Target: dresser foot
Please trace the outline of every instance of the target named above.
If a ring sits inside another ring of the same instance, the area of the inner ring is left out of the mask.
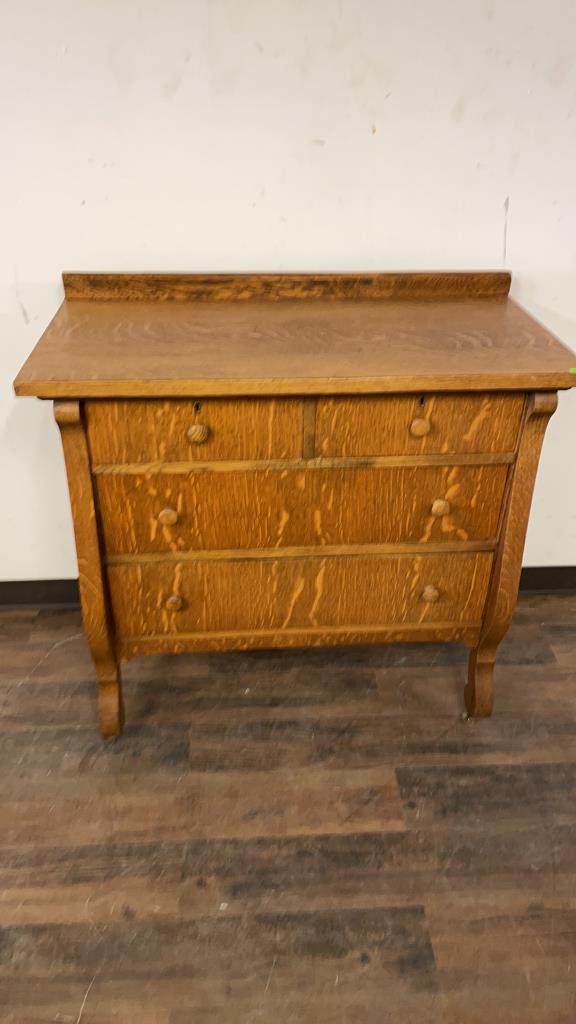
[[[464,691],[465,704],[467,712],[470,717],[487,717],[491,715],[493,707],[493,674],[496,651],[486,650],[476,648],[470,651],[468,667],[468,681]]]
[[[124,711],[120,675],[118,668],[113,676],[108,675],[104,676],[98,674],[98,699],[100,730],[103,738],[108,739],[117,737],[121,735],[124,723]]]

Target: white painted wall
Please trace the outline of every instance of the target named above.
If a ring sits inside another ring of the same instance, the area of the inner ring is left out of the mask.
[[[327,270],[509,267],[517,274],[512,293],[576,349],[576,5],[573,0],[262,0],[53,0],[48,4],[2,0],[0,42],[0,227],[0,456],[1,462],[0,579],[74,577],[76,566],[62,457],[49,403],[13,398],[10,382],[61,300],[60,270]],[[576,564],[576,394],[565,394],[549,429],[527,544],[525,564]]]

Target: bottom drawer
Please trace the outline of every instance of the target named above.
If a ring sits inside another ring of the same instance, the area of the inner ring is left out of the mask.
[[[334,627],[356,629],[385,625],[450,623],[466,626],[479,625],[486,595],[492,561],[492,553],[469,554],[448,553],[439,555],[314,557],[182,561],[111,566],[108,571],[114,618],[120,639],[189,633],[286,630]]]

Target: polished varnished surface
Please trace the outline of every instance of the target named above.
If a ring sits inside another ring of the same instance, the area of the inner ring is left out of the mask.
[[[318,643],[325,629],[351,633],[388,626],[450,624],[479,627],[492,561],[491,553],[405,555],[308,558],[207,560],[166,563],[145,563],[111,566],[108,571],[112,605],[119,640],[158,635],[196,634],[195,643],[201,647],[203,633],[229,634],[232,642],[236,633],[243,633],[248,647],[254,633],[266,632],[270,646],[282,646],[284,632],[298,631],[304,643]],[[173,611],[166,603],[172,594],[180,596],[183,606]],[[424,593],[429,585],[438,589],[438,599],[430,603]]]
[[[104,746],[93,731],[93,669],[78,611],[5,610],[0,617],[0,783],[4,813],[0,839],[0,1003],[3,1024],[142,1022],[146,1024],[245,1024],[273,1020],[281,1024],[380,1024],[388,1018],[396,1024],[573,1024],[575,1011],[576,885],[576,597],[522,597],[496,669],[497,706],[489,721],[463,722],[457,708],[467,652],[454,645],[197,655],[136,660],[124,669],[129,728],[118,742]]]
[[[436,394],[432,392],[417,396],[355,397],[319,398],[316,407],[315,436],[317,454],[324,457],[341,456],[415,455],[457,453],[512,452],[516,447],[523,408],[523,394]]]
[[[420,390],[566,388],[573,386],[569,371],[575,356],[550,333],[511,300],[504,298],[446,298],[440,291],[436,301],[400,299],[330,301],[304,298],[286,301],[222,301],[218,302],[66,300],[15,381],[16,393],[49,397],[194,396],[235,394],[332,394],[352,392],[412,392]]]
[[[257,470],[178,474],[102,474],[95,479],[102,518],[104,542],[108,554],[191,553],[213,549],[279,548],[313,546],[443,542],[447,544],[496,539],[508,467],[504,465],[370,468]]]
[[[508,271],[478,272],[425,272],[309,273],[222,274],[158,273],[128,274],[67,272],[62,275],[66,299],[100,300],[221,302],[265,300],[274,302],[290,300],[320,299],[357,301],[408,298],[414,299],[463,298],[484,298],[507,297],[512,277]]]
[[[302,455],[304,402],[297,399],[219,399],[202,401],[133,401],[97,401],[85,403],[86,426],[93,465],[159,462],[264,459],[290,458]],[[204,427],[206,432],[195,439],[190,437],[191,428]]]
[[[86,425],[93,467],[174,462],[262,460],[302,457],[343,457],[507,453],[515,451],[524,403],[523,393],[438,394],[429,392],[418,395],[293,399],[221,399],[89,401],[85,403]],[[205,428],[198,441],[190,438],[191,428]],[[420,424],[421,437],[413,434],[414,424]]]
[[[123,718],[119,662],[141,654],[389,642],[462,640],[471,648],[464,705],[471,716],[489,716],[493,702],[492,677],[497,648],[508,627],[516,598],[531,498],[546,425],[556,406],[556,390],[572,386],[570,352],[507,297],[511,276],[498,272],[341,275],[65,275],[66,301],[15,382],[17,392],[53,398],[64,447],[75,530],[84,618],[97,674],[101,732],[106,739],[121,734]]]

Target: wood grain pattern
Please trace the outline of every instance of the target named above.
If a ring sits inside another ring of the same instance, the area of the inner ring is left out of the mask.
[[[307,398],[303,400],[303,426],[302,449],[302,458],[307,459],[314,458],[316,451],[316,407],[317,403],[315,398]]]
[[[491,714],[493,702],[493,671],[497,648],[509,627],[517,599],[523,553],[533,489],[546,427],[557,406],[557,395],[552,392],[529,395],[526,402],[523,427],[516,464],[512,473],[510,491],[501,532],[499,552],[495,561],[492,582],[483,619],[482,635],[479,645],[470,653],[468,681],[465,691],[466,706],[470,715],[487,716]]]
[[[407,468],[239,472],[162,476],[102,475],[95,478],[107,554],[163,552],[190,552],[213,549],[278,548],[317,545],[362,545],[388,543],[461,542],[496,538],[507,471],[506,466],[451,466]],[[436,500],[449,501],[449,513],[440,517],[431,511]],[[174,525],[163,525],[159,518],[168,507],[176,517]]]
[[[174,552],[123,554],[107,556],[106,563],[110,565],[149,563],[172,563],[182,561],[197,561],[201,560],[218,561],[294,558],[320,559],[330,556],[356,557],[369,555],[417,555],[421,554],[470,553],[493,551],[499,546],[496,538],[485,541],[440,542],[428,541],[423,549],[422,543],[398,543],[294,546],[280,548],[248,548],[193,550]]]
[[[331,644],[348,645],[375,641],[461,639],[471,647],[466,704],[471,715],[489,713],[495,650],[507,627],[516,594],[529,507],[545,422],[554,407],[550,392],[574,386],[573,354],[508,297],[509,274],[215,275],[65,275],[66,300],[15,381],[16,393],[74,400],[60,409],[79,555],[89,567],[82,588],[99,673],[103,731],[110,736],[121,729],[121,706],[116,658],[163,651]],[[112,592],[112,617],[106,606],[106,580]]]
[[[93,463],[132,463],[252,459],[265,460],[300,456],[302,450],[303,408],[298,399],[277,400],[240,399],[236,400],[215,399],[202,401],[127,401],[85,402],[85,410],[89,445]],[[206,443],[196,444],[189,439],[188,430],[199,422],[209,428]]]
[[[365,456],[406,454],[508,452],[515,450],[524,406],[524,395],[473,394],[437,395],[428,393],[417,396],[322,398],[318,400],[316,422],[317,454],[324,456]],[[421,418],[430,424],[430,430],[420,436],[411,433],[411,425]]]
[[[108,566],[112,605],[118,632],[122,640],[153,634],[201,633],[246,631],[250,633],[331,628],[360,633],[362,626],[449,623],[465,626],[477,626],[485,599],[492,560],[491,553],[395,557],[333,558],[311,561],[303,559],[214,562],[191,562]],[[166,598],[174,592],[183,598],[182,611],[172,613],[164,607]],[[439,588],[441,598],[432,605],[422,599],[422,592],[429,583]]]
[[[556,389],[574,387],[575,377],[569,373],[575,355],[510,299],[441,300],[432,302],[390,299],[386,301],[198,302],[65,301],[15,381],[16,393],[49,397],[176,397],[333,394]]]
[[[298,470],[303,471],[338,469],[381,468],[388,467],[509,465],[515,461],[515,452],[507,453],[437,454],[354,457],[344,457],[304,459],[228,460],[185,462],[165,462],[110,464],[92,464],[93,475],[198,475],[206,473],[257,472]]]
[[[574,713],[576,594],[523,595],[502,649],[498,710],[491,720],[461,721],[457,705],[465,654],[458,646],[424,645],[221,653],[139,659],[125,666],[124,685],[129,724],[121,741],[102,745],[94,735],[90,659],[77,609],[0,609],[0,796],[4,810],[0,835],[0,898],[2,929],[0,996],[2,1024],[133,1024],[247,1024],[274,1019],[281,1023],[416,1024],[572,1024],[574,1013],[574,955],[576,871],[576,725]]]
[[[213,778],[209,788],[204,778],[188,773],[183,785],[178,786],[171,772],[165,772],[153,782],[156,805],[153,813],[143,814],[150,807],[149,799],[127,771],[113,801],[103,785],[91,794],[74,779],[39,780],[35,791],[23,800],[13,779],[9,796],[2,794],[10,826],[6,838],[15,846],[20,844],[41,849],[56,844],[91,842],[99,835],[103,818],[108,814],[111,834],[118,843],[144,843],[150,830],[163,830],[165,841],[200,840],[213,830],[215,821],[221,820],[220,837],[305,834],[313,835],[327,826],[336,832],[349,830],[351,821],[355,819],[358,831],[372,831],[380,820],[393,831],[403,829],[403,813],[393,769],[358,773],[344,785],[341,800],[329,799],[328,792],[317,778],[307,783],[305,771],[295,773],[271,793],[268,775],[256,772],[252,778],[227,780],[225,772]],[[48,833],[40,812],[51,796],[58,804],[58,814],[53,814]],[[248,809],[239,798],[239,787],[251,785],[253,807]],[[344,781],[339,772],[335,780],[339,786]],[[257,811],[251,818],[247,815],[250,810]],[[253,820],[260,817],[260,825]]]
[[[313,299],[354,300],[402,298],[418,299],[507,297],[512,276],[506,271],[489,272],[420,272],[347,274],[335,273],[313,274],[166,274],[63,273],[64,294],[68,300],[197,301],[309,300]]]
[[[241,652],[275,650],[285,651],[327,647],[352,648],[364,645],[427,644],[445,643],[458,641],[472,647],[478,643],[481,625],[460,625],[450,621],[436,621],[432,624],[383,622],[376,626],[309,627],[268,630],[230,630],[207,632],[183,632],[164,634],[157,633],[139,637],[119,638],[118,649],[121,661],[148,655],[197,653],[202,652],[235,652],[238,657]]]
[[[74,526],[79,576],[79,586],[84,626],[97,673],[101,731],[104,737],[113,737],[121,732],[123,721],[123,710],[120,677],[113,644],[113,635],[105,582],[101,560],[94,499],[86,439],[79,402],[56,402],[54,411],[62,439]]]

